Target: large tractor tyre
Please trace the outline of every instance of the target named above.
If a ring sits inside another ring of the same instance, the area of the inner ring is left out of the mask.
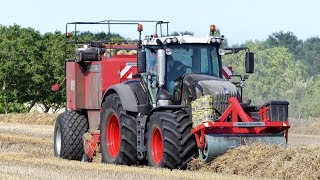
[[[54,155],[61,158],[65,159],[74,160],[81,160],[84,153],[83,142],[82,137],[84,133],[88,131],[89,126],[87,117],[76,111],[66,111],[58,116],[55,124],[54,135]]]
[[[193,135],[191,134],[192,122],[187,113],[182,110],[173,112],[171,111],[159,112],[155,112],[150,116],[150,120],[147,125],[147,154],[148,162],[149,166],[166,168],[173,169],[187,169],[187,163],[191,161],[198,153],[195,139]]]
[[[137,122],[135,118],[124,111],[119,96],[116,94],[112,94],[107,96],[104,103],[102,104],[103,112],[101,113],[100,124],[100,128],[101,136],[100,134],[101,142],[100,140],[101,147],[102,161],[105,163],[119,164],[128,165],[137,164]]]

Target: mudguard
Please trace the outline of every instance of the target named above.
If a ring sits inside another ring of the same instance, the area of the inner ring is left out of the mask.
[[[171,110],[176,110],[186,108],[182,105],[170,105],[166,106],[159,106],[152,109],[147,116],[147,120],[149,120],[149,118],[152,114],[152,113],[156,111]],[[190,114],[188,111],[187,113],[190,115]]]
[[[117,93],[119,96],[124,110],[134,112],[138,112],[138,105],[137,100],[134,93],[128,84],[120,83],[122,84],[118,84],[114,85],[107,89],[103,96],[103,99],[102,104],[104,101],[105,97],[113,93]]]

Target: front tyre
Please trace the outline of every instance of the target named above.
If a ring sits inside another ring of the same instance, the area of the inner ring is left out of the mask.
[[[58,116],[55,124],[54,135],[54,155],[59,158],[73,160],[81,160],[84,153],[83,142],[82,137],[84,133],[88,131],[89,124],[87,118],[79,112],[75,111],[66,111]]]

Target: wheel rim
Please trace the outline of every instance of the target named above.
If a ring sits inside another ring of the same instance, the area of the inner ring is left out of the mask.
[[[58,156],[60,156],[61,150],[61,135],[60,126],[57,126],[56,133],[55,141],[56,141],[55,145],[56,151]]]
[[[113,112],[109,117],[106,129],[106,142],[108,151],[110,155],[110,156],[114,158],[118,153],[120,146],[120,129],[119,125],[118,118]]]
[[[157,164],[159,164],[162,158],[163,150],[162,143],[162,139],[161,134],[159,128],[155,128],[152,133],[151,142],[151,153],[153,161]]]

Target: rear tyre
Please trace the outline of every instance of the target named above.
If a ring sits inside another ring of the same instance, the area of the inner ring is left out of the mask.
[[[195,139],[193,135],[191,134],[192,122],[189,118],[189,115],[183,110],[172,112],[173,111],[160,112],[155,112],[150,116],[150,120],[147,126],[147,147],[148,149],[147,154],[148,162],[149,166],[158,167],[173,169],[187,169],[187,163],[191,161],[198,153]]]
[[[119,96],[116,94],[112,94],[107,96],[104,103],[102,105],[103,111],[101,114],[100,122],[101,142],[100,141],[101,147],[102,161],[105,163],[120,164],[131,165],[137,163],[137,123],[135,118],[124,111]]]
[[[81,160],[84,153],[82,137],[84,133],[88,131],[88,121],[86,117],[80,113],[76,111],[66,111],[58,116],[55,124],[54,135],[54,155],[61,158],[65,159],[74,160]]]

